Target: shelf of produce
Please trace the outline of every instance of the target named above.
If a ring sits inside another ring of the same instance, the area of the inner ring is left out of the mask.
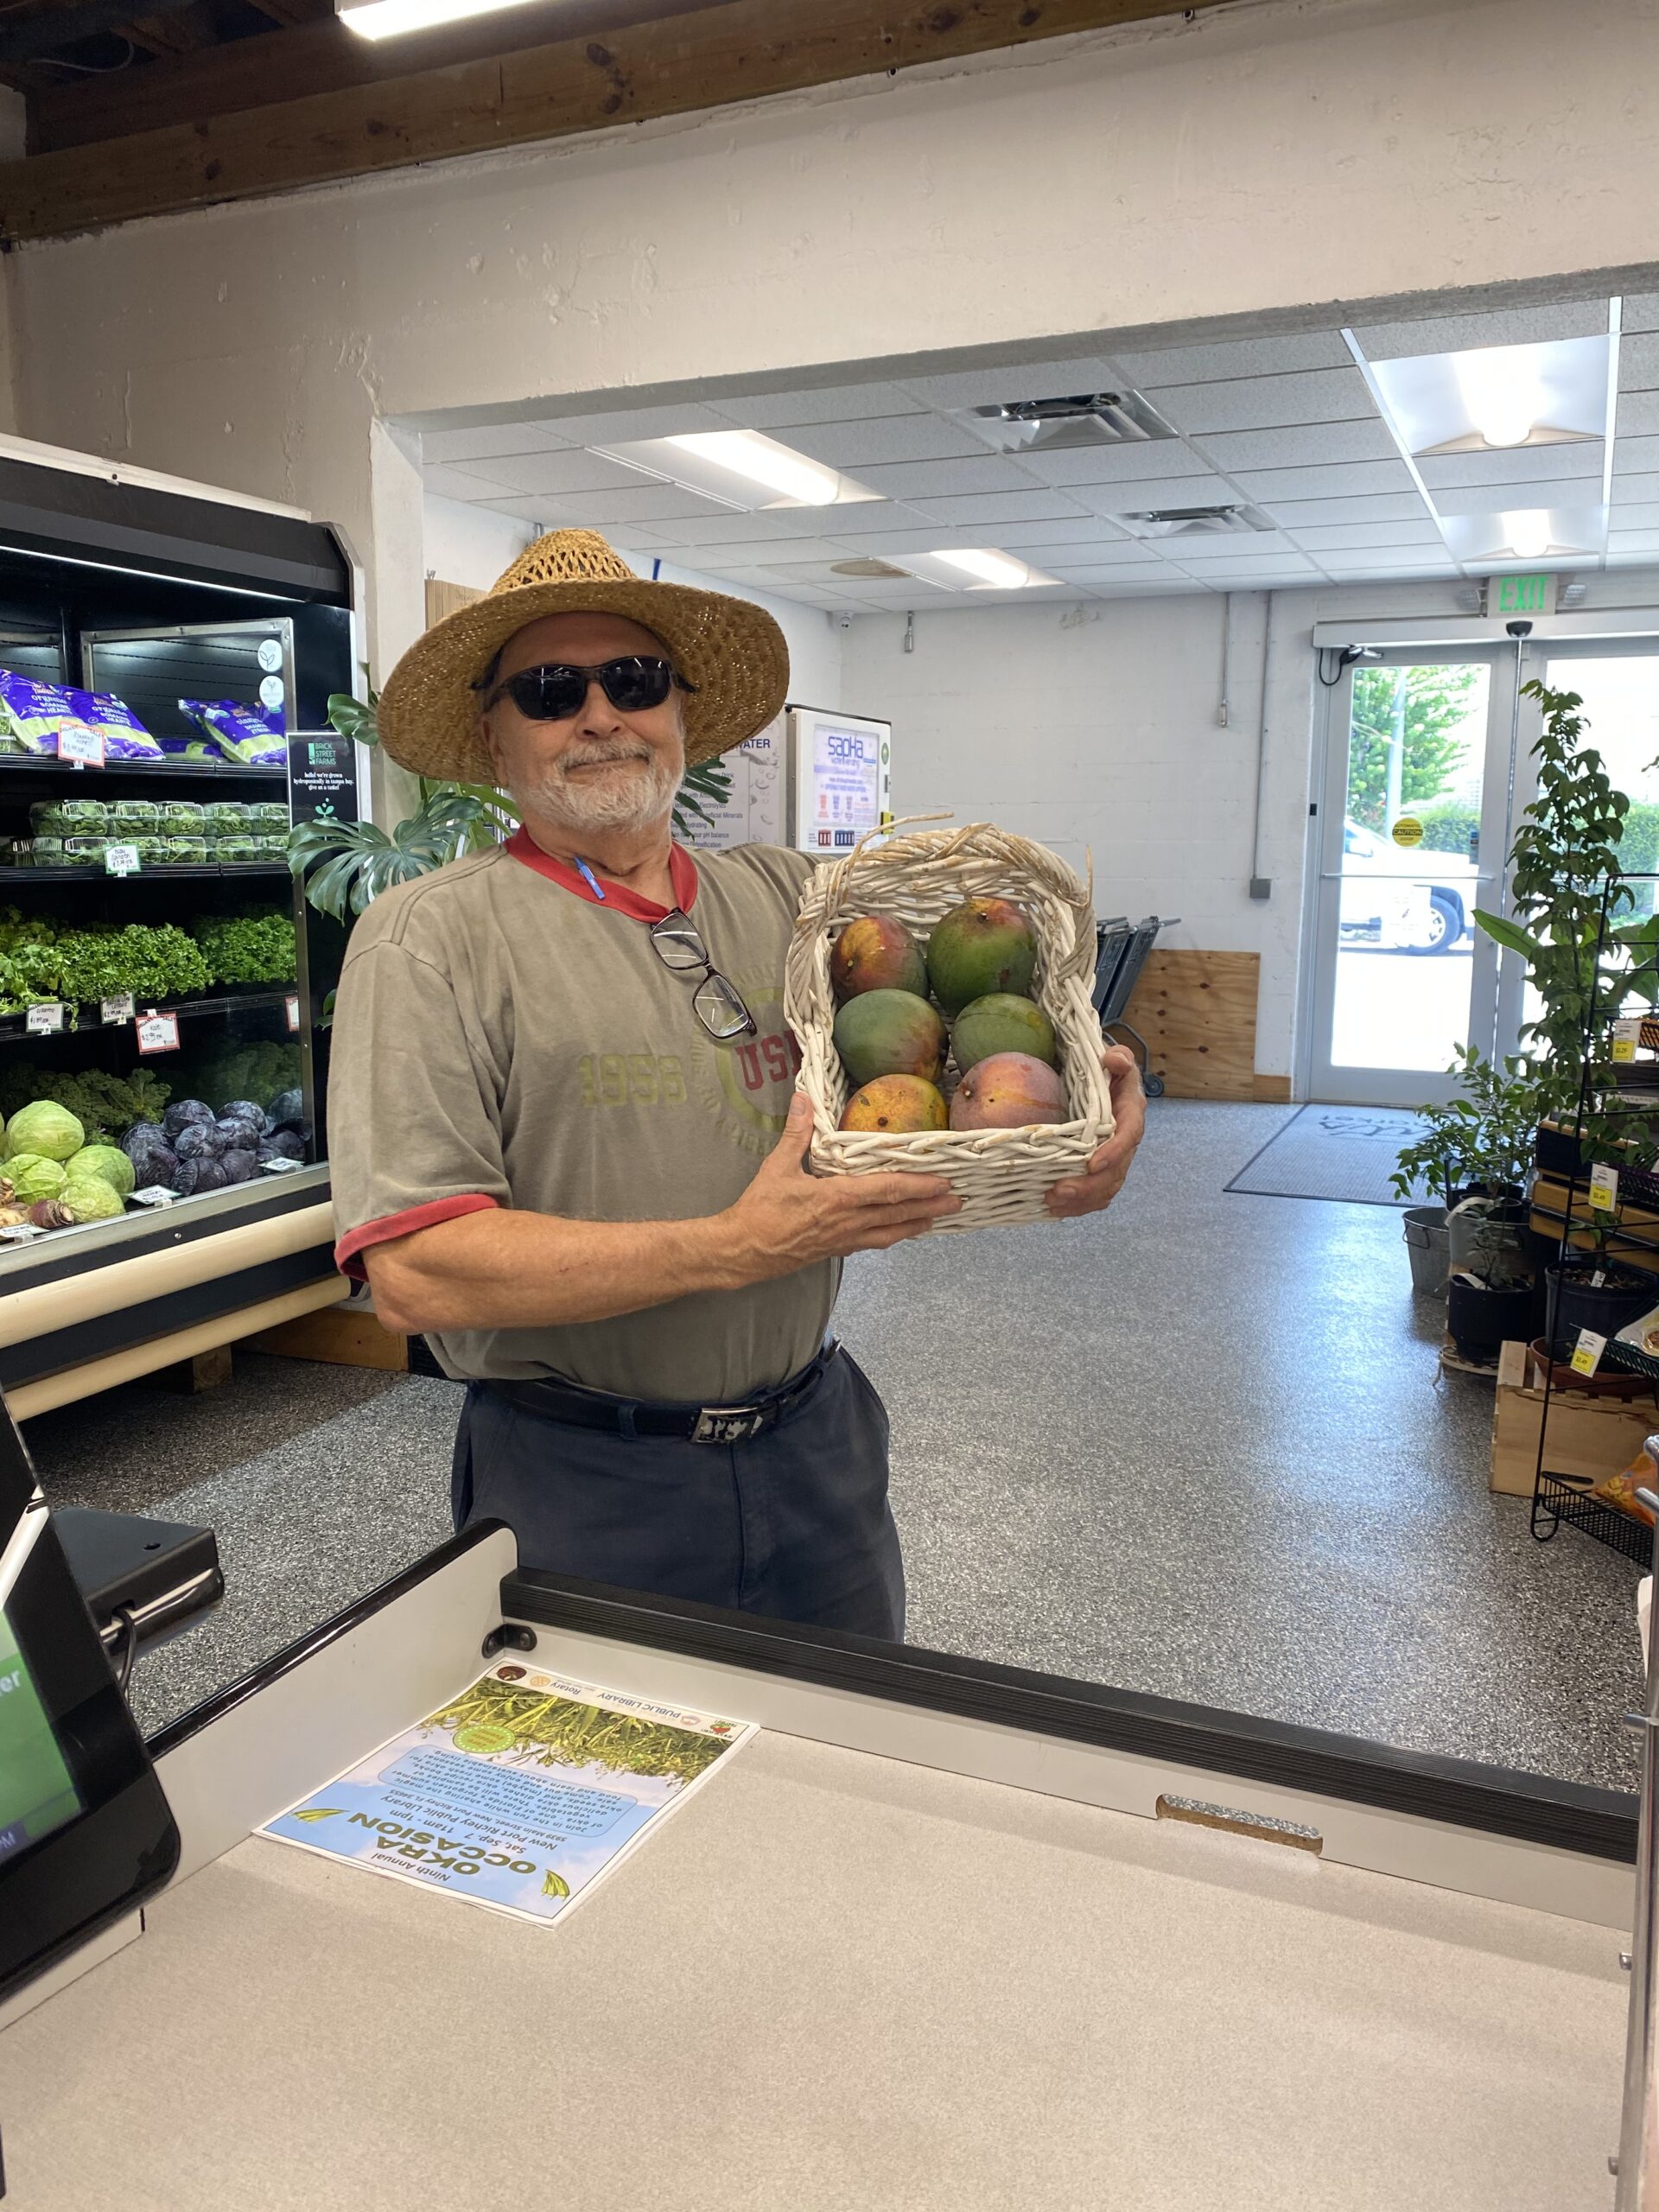
[[[333,1261],[334,1230],[327,1165],[324,1162],[149,1211],[132,1210],[118,1219],[54,1231],[0,1251],[0,1385],[26,1414],[69,1401],[184,1355],[169,1346],[188,1342],[194,1351],[232,1341],[264,1325],[283,1302],[296,1312],[346,1294]]]
[[[0,885],[60,884],[105,881],[129,883],[157,880],[167,882],[196,880],[285,879],[291,874],[286,861],[274,861],[257,862],[155,864],[125,876],[111,876],[97,867],[0,867]]]
[[[148,784],[152,781],[188,779],[220,784],[275,784],[285,780],[286,770],[283,766],[253,767],[229,763],[170,759],[161,762],[112,761],[100,770],[39,755],[0,755],[0,792],[9,779],[38,776],[60,790],[74,784],[81,796],[91,796],[95,785],[115,777]]]
[[[284,984],[251,987],[240,990],[212,992],[138,1003],[137,1011],[147,1015],[153,1013],[175,1014],[183,1018],[225,1015],[281,1007],[296,994],[297,985],[291,982]],[[118,1023],[103,1024],[99,1002],[90,1002],[66,1012],[66,1026],[62,1031],[29,1032],[26,1014],[0,1015],[0,1042],[51,1041],[79,1031],[126,1026],[128,1016]],[[72,1010],[80,1017],[73,1025],[67,1020],[67,1012]]]

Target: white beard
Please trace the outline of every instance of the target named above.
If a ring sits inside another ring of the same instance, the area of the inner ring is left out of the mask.
[[[543,817],[574,832],[644,828],[669,813],[683,775],[683,750],[677,757],[635,742],[588,747],[554,763],[515,796]],[[629,766],[608,774],[571,777],[568,768],[607,760],[644,764],[642,768]]]

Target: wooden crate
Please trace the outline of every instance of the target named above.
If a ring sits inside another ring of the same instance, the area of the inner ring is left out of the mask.
[[[409,1338],[385,1328],[371,1308],[353,1305],[337,1306],[299,1317],[245,1339],[245,1349],[292,1357],[391,1371],[408,1371]]]
[[[1637,1400],[1599,1399],[1556,1390],[1550,1395],[1546,1471],[1597,1481],[1629,1465],[1649,1433],[1659,1432],[1659,1398],[1651,1391]],[[1544,1395],[1543,1387],[1528,1382],[1528,1348],[1517,1342],[1502,1347],[1496,1392],[1489,1484],[1491,1492],[1529,1498],[1533,1493]]]
[[[1619,1224],[1604,1246],[1609,1256],[1644,1271],[1659,1273],[1659,1213],[1628,1205],[1621,1209]],[[1541,1175],[1534,1179],[1530,1195],[1530,1225],[1538,1235],[1558,1240],[1567,1218],[1569,1185]],[[1586,1187],[1581,1184],[1573,1197],[1572,1216],[1574,1225],[1570,1241],[1576,1249],[1591,1249],[1593,1240],[1588,1225],[1597,1218],[1590,1209]]]

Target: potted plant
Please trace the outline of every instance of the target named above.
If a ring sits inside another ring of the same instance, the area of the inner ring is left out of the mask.
[[[1579,1183],[1592,1166],[1644,1166],[1659,1148],[1659,1116],[1622,1105],[1609,1058],[1611,1022],[1623,1012],[1653,1007],[1659,987],[1659,916],[1635,917],[1636,897],[1622,872],[1619,847],[1630,800],[1612,785],[1599,753],[1585,743],[1581,697],[1533,682],[1522,688],[1542,709],[1543,724],[1535,750],[1539,795],[1523,812],[1512,850],[1510,912],[1500,916],[1477,909],[1476,922],[1501,948],[1521,955],[1541,1007],[1522,1033],[1541,1114],[1535,1157],[1539,1166]],[[1622,1208],[1592,1211],[1589,1250],[1573,1253],[1551,1270],[1546,1333],[1554,1357],[1568,1357],[1581,1327],[1608,1337],[1659,1299],[1659,1281],[1611,1258],[1607,1247],[1618,1237]]]
[[[1462,1094],[1448,1105],[1422,1108],[1421,1136],[1400,1152],[1392,1181],[1402,1198],[1426,1187],[1439,1193],[1440,1204],[1409,1209],[1405,1215],[1405,1236],[1411,1251],[1414,1287],[1443,1291],[1449,1274],[1471,1274],[1491,1289],[1510,1289],[1530,1280],[1533,1271],[1527,1249],[1525,1192],[1540,1107],[1539,1090],[1524,1058],[1512,1056],[1498,1066],[1485,1059],[1475,1046],[1459,1046],[1448,1071],[1459,1080]]]

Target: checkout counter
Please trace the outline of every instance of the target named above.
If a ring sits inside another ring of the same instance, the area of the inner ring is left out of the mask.
[[[505,1529],[469,1530],[142,1746],[31,1485],[16,1429],[0,1422],[6,1620],[63,1761],[56,1818],[0,1856],[0,2115],[10,2212],[200,2212],[557,2203],[563,2212],[978,2212],[978,2209],[1554,2212],[1611,2204],[1630,2024],[1620,2212],[1659,2202],[1641,2142],[1650,2082],[1648,1951],[1622,1970],[1639,1855],[1638,1947],[1651,1940],[1651,1787],[1638,1839],[1625,1800],[1012,1670],[521,1573]],[[758,1723],[748,1740],[569,1918],[537,1926],[282,1844],[253,1831],[456,1695],[502,1656],[614,1690]]]

